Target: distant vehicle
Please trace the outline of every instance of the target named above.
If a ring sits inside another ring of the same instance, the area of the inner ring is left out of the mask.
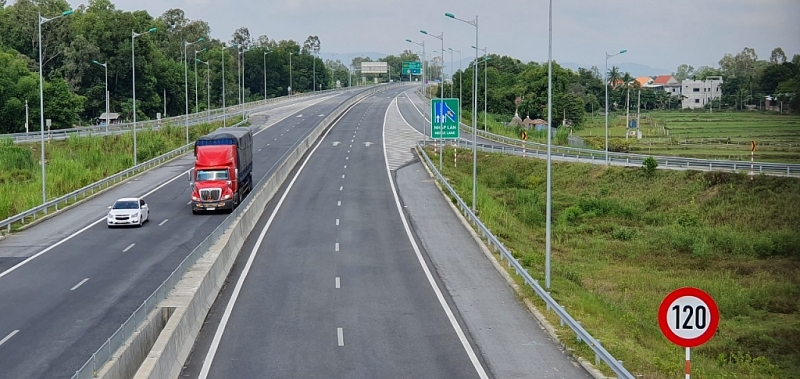
[[[219,129],[207,135],[199,137],[195,142],[194,152],[195,156],[195,167],[189,171],[189,180],[192,186],[192,211],[194,215],[202,211],[225,210],[233,211],[242,201],[252,188],[252,146],[253,142],[251,130],[245,127],[232,127]]]
[[[111,206],[107,216],[107,224],[110,229],[116,226],[135,225],[141,227],[145,222],[149,221],[149,207],[142,198],[120,198]]]

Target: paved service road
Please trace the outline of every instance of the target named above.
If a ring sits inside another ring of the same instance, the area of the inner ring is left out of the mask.
[[[483,367],[466,334],[458,324],[459,316],[448,304],[415,241],[408,230],[388,174],[383,148],[383,123],[387,108],[405,88],[394,88],[369,97],[352,108],[321,141],[273,209],[269,208],[242,251],[228,285],[212,310],[182,377],[201,378],[473,378],[486,377]]]
[[[188,155],[138,177],[30,229],[0,241],[0,379],[69,378],[165,279],[185,256],[227,216],[223,214],[193,216],[189,208],[189,188],[185,173],[193,163],[193,157]],[[321,119],[349,96],[328,94],[305,99],[295,104],[273,104],[257,119],[266,124],[254,124],[254,180],[258,181],[270,173],[283,158]],[[103,221],[107,208],[117,197],[144,196],[151,209],[151,221],[142,228],[108,230]]]

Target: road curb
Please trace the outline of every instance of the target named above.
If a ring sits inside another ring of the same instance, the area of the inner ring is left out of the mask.
[[[558,336],[556,330],[553,326],[541,312],[532,301],[525,297],[518,283],[515,282],[511,275],[500,263],[494,253],[492,253],[471,225],[452,202],[450,198],[441,185],[436,179],[435,175],[424,162],[424,158],[420,155],[418,148],[414,150],[420,162],[434,182],[436,186],[453,212],[457,216],[461,223],[468,231],[481,250],[499,274],[505,279],[507,283],[514,291],[516,296],[525,306],[552,340],[560,345],[567,356],[571,357],[593,377],[596,379],[612,379],[615,377],[607,377],[601,372],[590,362],[574,353],[574,351],[563,343]]]

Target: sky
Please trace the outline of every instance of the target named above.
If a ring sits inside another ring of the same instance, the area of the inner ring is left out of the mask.
[[[182,8],[189,19],[200,19],[209,23],[213,37],[227,42],[235,29],[246,25],[254,38],[264,34],[271,39],[292,39],[302,43],[310,35],[319,36],[322,52],[338,53],[337,58],[356,52],[375,52],[396,55],[406,49],[416,51],[419,47],[405,40],[425,41],[427,52],[441,49],[441,41],[422,34],[420,30],[444,35],[444,48],[460,49],[464,58],[474,55],[476,29],[472,25],[445,17],[445,11],[467,21],[478,17],[479,45],[492,53],[507,55],[525,61],[546,61],[548,57],[548,0],[222,0],[112,0],[118,9],[129,11],[143,9],[155,17],[172,8]],[[604,0],[553,0],[553,59],[558,62],[570,62],[603,67],[606,51],[613,53],[627,48],[627,54],[609,59],[609,65],[630,62],[673,71],[681,64],[718,67],[719,60],[727,53],[736,54],[746,47],[754,47],[760,59],[768,59],[773,48],[781,47],[789,59],[800,50],[800,0]],[[67,0],[74,8],[88,0]],[[449,51],[444,62],[449,62]]]

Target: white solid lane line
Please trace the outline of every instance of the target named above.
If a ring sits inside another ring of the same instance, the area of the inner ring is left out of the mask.
[[[0,341],[0,346],[1,346],[16,334],[20,331],[19,330],[15,330],[13,331],[1,340]]]
[[[122,251],[123,253],[126,252],[135,246],[135,243],[133,243],[131,244]]]
[[[40,252],[33,255],[21,262],[5,271],[0,274],[0,278],[5,276],[14,271],[20,267],[44,254],[92,227],[106,220],[106,216],[92,223],[50,246]],[[174,181],[185,176],[189,170],[186,170],[178,175],[143,195],[141,197],[146,197]]]
[[[343,332],[343,328],[339,327],[338,329],[337,327],[338,346],[344,346]]]
[[[340,289],[340,277],[335,277],[335,287],[336,289]]]
[[[489,378],[485,370],[468,340],[465,333],[461,327],[452,310],[446,301],[440,288],[436,283],[428,266],[413,236],[408,222],[402,209],[393,178],[390,170],[388,157],[384,148],[384,156],[386,172],[388,177],[395,202],[396,208],[400,216],[404,229],[427,279],[447,317],[455,331],[473,366],[481,379],[487,379]],[[383,140],[386,141],[386,119],[390,110],[387,108],[384,119],[383,128]],[[396,98],[393,102],[396,106]],[[388,108],[391,108],[391,103]]]
[[[73,291],[80,287],[82,285],[90,279],[88,278],[86,278],[84,279],[70,289],[70,291]]]
[[[215,333],[210,346],[203,363],[198,379],[207,379],[210,369],[233,310],[241,290],[263,241],[269,229],[277,214],[294,185],[296,181],[315,152],[324,141],[330,131],[334,129],[336,122],[323,135],[320,140],[311,151],[298,169],[295,175],[289,183],[286,189],[276,205],[267,222],[260,233],[236,284],[226,307],[219,325]]]
[[[162,226],[163,225],[170,220],[168,219],[163,220],[160,224],[159,222],[158,226]]]

